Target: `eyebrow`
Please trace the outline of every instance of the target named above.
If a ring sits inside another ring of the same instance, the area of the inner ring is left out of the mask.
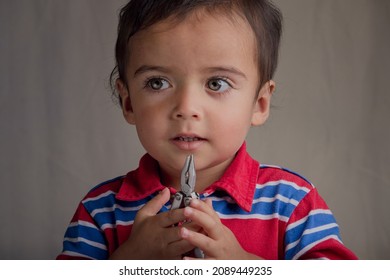
[[[226,72],[234,74],[242,77],[247,80],[247,77],[243,72],[238,69],[234,67],[215,66],[217,67],[208,67],[204,69],[208,72]],[[144,73],[152,71],[156,71],[166,73],[170,72],[168,69],[160,66],[145,65],[141,65],[134,73],[134,77],[135,77]]]
[[[234,67],[227,67],[219,66],[217,67],[210,67],[206,68],[207,71],[212,72],[226,72],[230,73],[243,77],[245,79],[247,79],[247,75],[246,77],[245,73]]]
[[[165,72],[165,73],[169,72],[166,68],[158,66],[147,65],[143,65],[137,69],[134,73],[134,77],[136,77],[138,75],[142,74],[146,72],[154,71]]]

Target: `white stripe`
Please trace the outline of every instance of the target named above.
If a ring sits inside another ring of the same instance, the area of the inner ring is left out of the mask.
[[[225,196],[223,197],[212,197],[207,199],[210,199],[212,201],[226,201],[228,203],[232,204],[236,204],[235,200],[229,196]]]
[[[82,201],[84,203],[97,200],[103,197],[104,197],[108,196],[112,194],[116,194],[115,192],[110,190],[111,191],[108,191],[97,196],[96,197],[88,198]]]
[[[85,255],[77,252],[71,251],[63,251],[62,254],[63,255],[78,257],[82,257],[95,260],[97,259],[90,257],[92,256]]]
[[[110,228],[115,228],[116,226],[117,225],[113,224],[105,223],[107,224],[103,224],[101,227],[102,231],[103,230]]]
[[[342,243],[340,239],[339,239],[337,235],[331,235],[327,236],[322,239],[315,242],[311,243],[305,247],[295,255],[294,256],[293,258],[294,260],[299,258],[300,257],[312,248],[318,244],[324,241],[331,239],[333,239],[341,243]]]
[[[250,214],[246,215],[234,214],[230,215],[228,214],[224,214],[217,212],[220,218],[227,219],[253,219],[268,220],[277,218],[278,219],[282,221],[287,222],[289,218],[290,217],[280,215],[277,213],[272,214],[268,215],[256,214]]]
[[[304,235],[310,234],[321,231],[326,230],[332,228],[338,227],[339,226],[335,223],[329,223],[331,224],[324,225],[317,227],[309,229],[307,229],[304,231],[299,239],[287,245],[285,251],[287,251],[296,246],[301,240]]]
[[[279,166],[275,165],[264,164],[260,164],[260,167],[263,168],[274,168],[282,170],[283,169]]]
[[[256,184],[256,188],[259,189],[261,189],[265,187],[272,186],[276,186],[282,184],[290,186],[297,190],[301,190],[307,193],[310,191],[307,187],[300,186],[293,182],[284,180],[279,180],[277,181],[272,181],[268,182],[265,184]]]
[[[297,206],[299,202],[296,200],[291,198],[291,199],[288,198],[279,194],[278,194],[274,197],[261,197],[257,199],[254,200],[253,203],[264,202],[274,202],[275,200],[279,200],[283,202],[291,204],[295,206]]]
[[[308,215],[301,219],[287,226],[286,231],[287,231],[300,225],[307,221],[308,217],[313,215],[320,214],[325,214],[332,215],[331,211],[328,209],[317,209],[309,212]]]
[[[80,237],[74,238],[70,238],[66,237],[65,239],[64,237],[64,241],[69,241],[75,243],[77,243],[82,242],[92,246],[103,250],[107,250],[107,249],[106,245],[93,241]]]
[[[117,225],[128,226],[128,225],[132,225],[134,222],[133,220],[129,221],[122,221],[118,220],[117,219],[116,224],[112,224],[108,223],[104,224],[101,226],[102,230],[104,230],[110,228],[116,228]]]
[[[100,229],[93,224],[89,222],[85,221],[78,220],[78,221],[70,223],[69,226],[70,227],[76,227],[80,225],[83,226],[88,227],[99,230],[100,232]]]
[[[114,209],[119,209],[123,211],[137,211],[145,205],[141,205],[133,207],[123,207],[117,204],[115,204],[111,207],[97,208],[91,212],[91,216],[94,217],[96,214],[106,212],[113,212],[116,210]]]
[[[296,206],[300,203],[296,200],[291,198],[291,199],[288,198],[279,194],[278,194],[274,196],[276,197],[262,197],[255,199],[254,199],[252,204],[263,202],[270,203],[270,202],[274,202],[275,200],[279,200],[285,203],[288,203]],[[228,203],[232,204],[236,204],[236,203],[231,197],[227,196],[219,198],[217,197],[208,198],[212,201],[225,201]]]
[[[131,225],[135,222],[132,220],[130,221],[117,221],[116,223],[117,225],[126,226]]]

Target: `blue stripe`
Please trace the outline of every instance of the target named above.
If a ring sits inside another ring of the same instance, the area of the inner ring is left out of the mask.
[[[286,244],[289,244],[294,242],[300,238],[305,230],[310,229],[311,229],[333,223],[337,223],[333,215],[331,214],[321,213],[317,213],[319,214],[310,215],[307,220],[303,223],[297,226],[286,231]]]
[[[107,259],[108,257],[108,253],[107,251],[90,245],[84,242],[76,242],[64,241],[63,243],[64,251],[70,251],[79,253],[85,255],[89,256],[94,259]]]
[[[260,202],[253,204],[251,212],[256,213],[258,213],[266,215],[271,215],[277,213],[281,216],[289,217],[292,213],[296,207],[295,205],[281,201],[277,199],[275,201],[271,202]]]
[[[84,201],[82,202],[85,207],[90,213],[96,209],[108,207],[111,207],[116,201],[115,196],[117,195],[114,193],[112,193],[105,196],[95,200],[88,201]],[[90,199],[92,198],[88,198],[86,199]]]
[[[224,200],[220,201],[212,201],[213,207],[215,211],[220,213],[223,214],[230,215],[228,214],[248,215],[249,213],[240,208],[237,204],[229,203]],[[209,197],[212,198],[212,196]]]
[[[115,194],[111,194],[107,196],[94,201],[85,202],[84,205],[91,214],[95,211],[105,208],[113,208],[114,206],[118,206],[112,210],[107,211],[103,212],[99,212],[93,215],[93,217],[97,224],[101,227],[106,224],[116,225],[118,221],[125,222],[129,222],[133,221],[140,208],[150,200],[152,196],[146,198],[138,201],[130,202],[120,201],[115,199]],[[134,210],[123,210],[119,208],[138,208]]]
[[[65,234],[65,237],[70,238],[75,238],[80,237],[85,238],[92,241],[100,243],[104,245],[105,245],[106,242],[104,236],[103,238],[102,232],[97,229],[85,226],[79,225],[77,226],[68,227],[68,228]]]
[[[304,235],[301,239],[298,244],[287,251],[285,255],[286,259],[293,259],[295,255],[299,252],[304,248],[309,245],[328,236],[333,235],[337,235],[340,239],[339,234],[339,232],[338,227],[332,227],[332,228]]]
[[[229,203],[226,201],[213,201],[213,208],[218,212],[225,215],[250,215],[255,214],[268,215],[272,215],[277,213],[280,216],[284,216],[289,217],[294,210],[296,206],[290,203],[286,203],[277,199],[272,202],[258,202],[253,204],[250,212],[247,212],[240,208],[237,204]]]
[[[307,192],[304,188],[298,189],[298,190],[291,185],[281,182],[279,184],[275,185],[265,185],[264,187],[260,188],[256,188],[254,199],[265,197],[271,198],[276,196],[277,195],[281,195],[289,199],[294,199],[298,201],[298,202],[302,200],[304,196],[306,196]]]
[[[285,182],[281,182],[276,185],[271,185],[260,188],[256,188],[254,200],[264,198],[274,198],[275,200],[271,202],[267,202],[261,201],[253,204],[252,208],[252,212],[257,212],[261,214],[269,215],[277,213],[281,216],[290,217],[297,206],[288,201],[291,200],[295,200],[298,204],[307,194],[307,190],[301,189],[297,189],[291,185]],[[286,201],[282,201],[276,196],[281,196],[286,199]]]
[[[98,213],[94,216],[94,220],[100,225],[100,227],[106,224],[110,224],[115,225],[118,221],[127,222],[133,221],[138,211],[123,211],[117,208],[115,211],[104,212]]]

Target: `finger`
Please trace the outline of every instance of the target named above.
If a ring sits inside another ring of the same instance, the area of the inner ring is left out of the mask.
[[[170,193],[168,188],[165,188],[157,195],[151,200],[147,203],[139,210],[139,214],[147,216],[153,216],[157,214],[165,204],[169,201],[170,197]]]
[[[161,232],[161,236],[164,241],[165,244],[171,244],[178,241],[182,240],[182,238],[180,232],[180,228],[178,227],[170,227],[163,229]]]
[[[180,208],[182,209],[177,209],[171,210],[164,212],[160,213],[155,217],[157,218],[156,223],[161,227],[169,227],[178,225],[178,224],[186,219],[184,215],[184,208]]]
[[[194,246],[199,248],[203,251],[205,255],[212,255],[212,252],[215,251],[214,246],[215,241],[213,240],[209,237],[201,233],[191,231],[186,228],[181,228],[180,233],[183,240],[186,240]]]
[[[183,227],[187,227],[186,228],[192,231],[199,232],[203,231],[202,230],[202,227],[197,224],[193,222],[187,222],[189,223],[185,223],[181,226]]]
[[[195,248],[196,247],[186,240],[181,239],[181,240],[174,242],[173,242],[166,247],[166,251],[168,255],[173,256],[180,256],[184,254],[189,252]]]
[[[215,213],[204,212],[200,210],[191,207],[187,207],[185,208],[184,209],[184,215],[187,219],[191,219],[193,223],[197,224],[198,225],[203,228],[204,231],[213,239],[218,239],[218,238],[222,233],[222,224],[217,214],[212,210]]]
[[[207,205],[211,207],[212,208],[213,208],[212,204],[212,200],[210,199],[206,199],[205,201]]]
[[[197,199],[192,199],[190,203],[190,207],[194,208],[206,213],[214,218],[219,220],[219,216],[218,215],[215,211],[212,206],[212,202],[209,198],[204,201]]]

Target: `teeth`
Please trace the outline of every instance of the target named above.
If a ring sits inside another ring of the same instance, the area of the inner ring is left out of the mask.
[[[201,140],[197,137],[179,137],[179,140],[182,141],[189,142],[197,141]]]

